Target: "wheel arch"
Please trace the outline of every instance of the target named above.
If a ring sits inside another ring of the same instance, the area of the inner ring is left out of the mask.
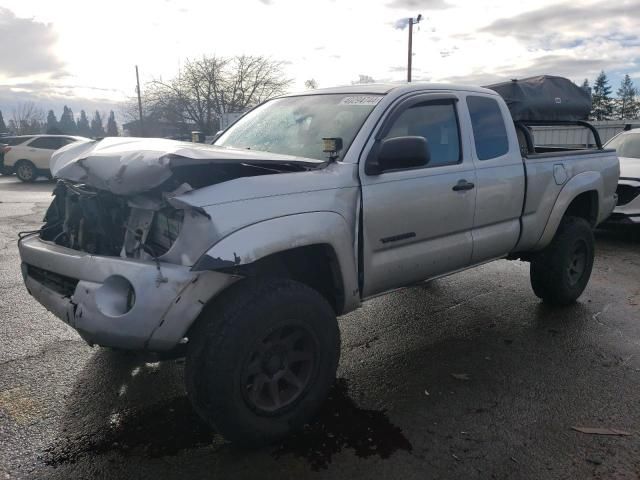
[[[534,249],[538,250],[543,248],[551,242],[564,216],[573,216],[584,218],[594,228],[601,220],[599,216],[601,201],[603,195],[604,185],[602,176],[597,172],[584,172],[575,176],[568,181],[559,193],[544,230]]]
[[[14,162],[13,165],[13,166],[17,166],[18,164],[22,162],[26,162],[30,164],[35,168],[37,168],[36,167],[33,161],[32,161],[27,158],[20,158]]]
[[[323,211],[284,216],[249,225],[219,240],[192,266],[195,271],[211,270],[243,276],[284,276],[305,284],[319,291],[332,305],[338,314],[352,310],[360,304],[354,249],[354,234],[343,217],[336,213]]]

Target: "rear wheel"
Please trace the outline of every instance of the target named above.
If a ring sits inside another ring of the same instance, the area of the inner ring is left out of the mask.
[[[210,424],[228,439],[238,444],[253,446],[271,443],[300,428],[310,420],[325,399],[334,380],[339,357],[340,341],[335,314],[326,300],[317,292],[302,284],[286,279],[247,280],[232,287],[204,314],[190,333],[185,371],[187,392],[197,412]]]
[[[29,183],[35,181],[38,175],[37,170],[32,162],[25,160],[21,160],[16,163],[15,172],[16,170],[16,175],[21,181]]]
[[[555,236],[550,245],[533,259],[530,266],[530,276],[531,284],[535,294],[545,302],[554,305],[567,305],[575,301],[585,289],[591,274],[594,258],[594,236],[590,225],[585,219],[577,217],[566,217],[561,223]]]

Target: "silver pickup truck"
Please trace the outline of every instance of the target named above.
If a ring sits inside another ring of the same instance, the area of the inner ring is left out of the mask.
[[[601,148],[559,151],[534,147],[526,127],[518,134],[505,101],[489,89],[428,84],[354,86],[321,90],[273,99],[250,111],[209,146],[158,139],[110,138],[63,148],[52,158],[51,171],[59,179],[42,228],[19,240],[24,280],[31,295],[91,344],[123,349],[186,355],[186,389],[196,411],[228,439],[249,446],[272,441],[306,424],[324,400],[335,378],[341,342],[336,317],[357,309],[365,300],[392,290],[456,272],[497,259],[529,260],[532,291],[548,304],[563,305],[577,300],[588,283],[594,258],[593,228],[608,217],[615,205],[619,166],[615,151]]]

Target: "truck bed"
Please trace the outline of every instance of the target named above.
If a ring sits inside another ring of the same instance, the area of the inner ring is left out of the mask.
[[[615,197],[604,193],[614,191],[618,176],[618,160],[614,149],[558,149],[554,147],[535,147],[535,153],[530,153],[523,157],[523,161],[526,173],[526,189],[521,222],[522,232],[515,251],[522,252],[539,250],[545,247],[551,240],[564,211],[571,199],[564,201],[562,193],[564,189],[575,191],[574,187],[589,184],[595,181],[597,188],[597,196],[585,193],[581,207],[588,210],[592,225],[595,226],[605,220],[615,205]]]

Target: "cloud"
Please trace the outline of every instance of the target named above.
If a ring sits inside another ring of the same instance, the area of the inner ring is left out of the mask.
[[[392,23],[394,29],[403,30],[409,25],[410,20],[414,20],[414,25],[416,24],[415,17],[410,18],[406,17],[403,17]]]
[[[403,9],[407,10],[412,9],[439,10],[453,7],[449,3],[444,0],[393,0],[385,5],[390,8]]]
[[[587,58],[574,57],[558,54],[551,54],[534,58],[529,65],[522,67],[503,66],[488,72],[477,70],[467,75],[447,78],[449,82],[471,85],[485,85],[517,78],[524,78],[532,76],[548,74],[563,76],[577,81],[587,77],[594,77],[601,69],[617,71],[624,68],[625,64],[599,57]]]
[[[93,98],[82,97],[75,94],[75,90],[60,90],[55,94],[45,94],[41,91],[37,90],[31,91],[19,88],[17,89],[7,86],[0,86],[0,111],[2,111],[5,121],[11,119],[13,110],[21,104],[28,102],[34,103],[45,112],[52,108],[58,117],[59,117],[65,105],[71,108],[75,113],[79,113],[81,109],[90,112],[98,110],[101,112],[107,112],[113,109],[118,117],[123,108],[122,102],[115,102]]]
[[[640,28],[640,16],[632,13],[640,8],[640,0],[627,0],[625,1],[566,4],[556,4],[530,11],[511,17],[498,19],[480,30],[479,32],[512,37],[530,45],[549,49],[578,47],[583,40],[597,37],[620,42],[637,42],[639,37],[635,34]]]
[[[408,26],[410,18],[402,18],[398,20],[393,24],[393,25],[395,29],[403,30]]]
[[[64,65],[62,61],[58,59],[54,51],[54,47],[57,40],[57,35],[51,24],[47,24],[26,18],[19,18],[10,10],[0,7],[0,75],[23,77],[36,74],[52,73],[58,75],[63,71]]]

